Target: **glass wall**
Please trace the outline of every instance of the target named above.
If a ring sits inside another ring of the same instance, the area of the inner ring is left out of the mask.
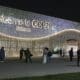
[[[4,36],[0,36],[0,48],[3,46],[5,48],[6,58],[17,57],[19,58],[19,52],[21,48],[24,48],[24,50],[28,48],[30,48],[30,50],[33,55],[33,57],[39,57],[43,55],[43,48],[46,47],[47,47],[51,50],[55,49],[53,50],[60,50],[58,49],[62,48],[66,51],[64,51],[66,56],[67,54],[68,56],[68,50],[72,47],[75,49],[73,50],[77,50],[78,46],[79,46],[80,46],[80,45],[78,45],[78,41],[80,41],[79,37],[79,33],[75,33],[74,31],[74,35],[76,35],[76,42],[74,41],[67,42],[67,40],[72,39],[72,38],[75,39],[75,37],[71,37],[72,36],[70,35],[72,32],[69,34],[69,32],[65,32],[68,33],[66,35],[63,33],[59,35],[44,39],[36,40],[25,40],[21,39],[11,38],[5,36],[4,38]],[[69,37],[67,37],[67,36],[71,36]],[[64,36],[65,36],[66,36],[65,38]]]
[[[0,48],[3,46],[5,48],[6,58],[13,57],[19,57],[19,52],[21,48],[24,48],[24,50],[28,48],[30,48],[30,50],[33,55],[33,57],[36,57],[44,55],[43,54],[43,49],[45,46],[49,47],[49,41],[47,40],[40,40],[36,41],[28,40],[30,41],[25,40],[21,40],[9,38],[8,37],[0,36]]]

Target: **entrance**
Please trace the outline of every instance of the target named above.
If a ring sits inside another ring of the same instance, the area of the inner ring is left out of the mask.
[[[68,40],[63,44],[63,48],[65,52],[65,55],[68,56],[69,55],[69,51],[72,47],[73,49],[73,55],[76,56],[78,54],[76,52],[78,48],[78,41],[76,40],[70,40],[72,39]]]

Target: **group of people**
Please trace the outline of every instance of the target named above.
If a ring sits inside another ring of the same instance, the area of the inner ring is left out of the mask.
[[[20,50],[20,60],[22,60],[24,56],[25,60],[26,64],[28,62],[32,63],[32,56],[33,56],[29,48],[28,47],[25,51],[22,47]],[[53,54],[49,49],[48,47],[44,47],[43,50],[43,56],[42,61],[44,64],[48,62],[50,62],[52,54]],[[0,61],[2,61],[2,63],[5,59],[5,52],[4,47],[1,47],[0,52]],[[70,61],[73,61],[73,54],[74,52],[72,47],[69,51],[69,55]],[[78,48],[77,51],[77,66],[79,66],[80,56],[80,48]],[[60,56],[62,56],[62,50],[60,48]]]
[[[22,60],[24,55],[26,63],[28,62],[32,63],[32,59],[30,58],[34,55],[32,55],[30,50],[29,49],[28,47],[25,51],[22,47],[20,50],[20,60]],[[0,62],[4,62],[5,58],[5,52],[4,47],[1,47],[0,52]]]
[[[29,49],[28,47],[25,51],[22,47],[20,50],[20,60],[24,59],[22,58],[25,57],[25,61],[28,62],[28,60],[31,64],[32,62],[32,58],[31,57],[33,56],[30,50]],[[45,63],[49,62],[51,58],[52,52],[48,49],[50,48],[45,47],[43,50],[43,61],[41,62]]]
[[[33,56],[30,50],[29,49],[28,47],[25,51],[22,47],[20,50],[20,60],[22,60],[24,55],[26,63],[29,61],[31,64],[32,62],[31,56],[32,57]]]
[[[20,50],[20,60],[24,59],[22,58],[25,57],[25,61],[28,62],[28,60],[31,64],[32,62],[32,58],[31,57],[33,56],[30,50],[29,49],[28,47],[25,51],[22,47]],[[50,51],[48,47],[44,47],[43,52],[43,61],[42,61],[44,64],[48,62],[50,62],[51,56],[52,56],[52,52]]]
[[[44,47],[43,52],[43,62],[44,64],[48,62],[50,62],[52,54],[52,53],[49,49],[48,47]]]
[[[72,47],[69,51],[70,62],[71,61],[73,61],[73,56],[74,58],[73,52],[74,54],[73,49]],[[80,48],[78,48],[77,51],[77,66],[79,66],[80,56]]]

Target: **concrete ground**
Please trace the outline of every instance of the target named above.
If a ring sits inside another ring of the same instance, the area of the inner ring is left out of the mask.
[[[25,63],[24,59],[23,61],[15,60],[7,60],[4,62],[0,62],[0,79],[5,78],[11,78],[20,77],[24,77],[29,76],[27,77],[34,76],[40,76],[54,74],[66,73],[75,72],[80,72],[80,67],[77,67],[77,63],[75,58],[73,61],[74,62],[70,62],[68,58],[53,58],[50,63],[44,64],[42,64],[42,62],[41,58],[37,59],[33,59],[33,63]]]

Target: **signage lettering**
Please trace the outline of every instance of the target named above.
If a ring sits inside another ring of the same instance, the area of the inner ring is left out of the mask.
[[[17,19],[13,17],[7,17],[7,16],[2,15],[0,16],[0,22],[5,24],[13,24],[16,25],[16,28],[17,26],[21,26],[22,27],[23,26],[24,29],[26,28],[31,28],[32,25],[32,28],[39,28],[39,29],[45,29],[46,30],[46,29],[49,29],[49,27],[51,26],[50,22],[47,22],[47,21],[40,21],[40,20],[35,20],[34,18],[32,21],[27,19]],[[24,28],[24,27],[26,27]],[[21,29],[23,29],[21,28]],[[18,27],[19,28],[19,27]]]

